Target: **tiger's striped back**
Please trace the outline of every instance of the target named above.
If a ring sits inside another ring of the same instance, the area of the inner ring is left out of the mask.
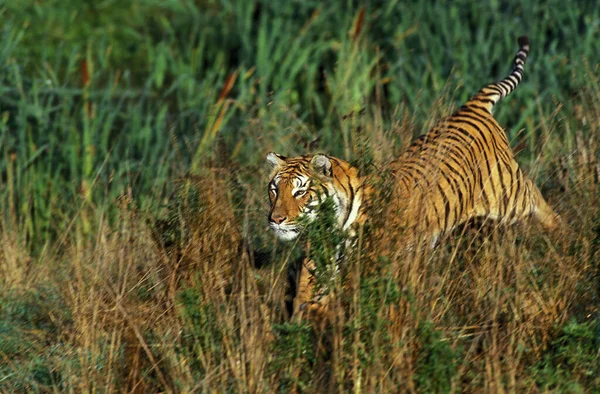
[[[534,184],[524,176],[515,159],[505,132],[492,115],[492,109],[500,100],[510,94],[522,80],[524,66],[529,50],[529,41],[525,36],[518,39],[520,47],[515,58],[512,72],[502,80],[484,87],[454,114],[441,120],[426,134],[416,140],[392,166],[397,182],[396,191],[398,208],[406,214],[400,220],[403,227],[415,234],[419,234],[435,243],[439,236],[471,218],[484,217],[506,223],[511,223],[532,214],[547,228],[557,227],[558,217],[547,204]]]

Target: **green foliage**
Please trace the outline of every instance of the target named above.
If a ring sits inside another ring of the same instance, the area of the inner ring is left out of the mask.
[[[218,323],[217,314],[218,305],[212,305],[202,301],[203,298],[200,290],[194,286],[182,289],[178,294],[179,307],[179,314],[185,323],[186,330],[181,337],[182,353],[188,355],[192,361],[192,367],[206,372],[205,370],[207,366],[202,364],[202,357],[208,355],[218,363],[225,357],[223,346],[223,335]]]
[[[415,380],[421,392],[428,393],[447,393],[451,391],[452,378],[456,375],[458,352],[453,349],[441,331],[437,330],[430,322],[423,322],[419,327],[420,348],[416,358],[416,367]]]
[[[359,303],[360,317],[347,322],[345,333],[348,346],[356,346],[351,340],[358,329],[360,336],[361,344],[359,354],[361,364],[365,367],[374,365],[379,358],[385,358],[392,350],[392,339],[389,333],[391,322],[383,317],[386,309],[396,307],[400,301],[401,293],[398,283],[392,278],[380,277],[376,275],[369,275],[361,278]],[[377,349],[372,352],[365,349]]]
[[[189,232],[194,221],[202,214],[202,210],[207,208],[202,206],[202,202],[199,198],[199,194],[198,185],[188,180],[184,180],[179,183],[173,195],[164,208],[164,216],[156,220],[153,233],[160,245],[170,249],[172,247],[181,248],[189,241]]]
[[[0,390],[17,391],[39,390],[43,391],[60,386],[63,378],[61,371],[67,363],[75,363],[76,359],[67,345],[61,342],[61,332],[69,322],[69,317],[64,305],[56,289],[48,288],[41,288],[27,293],[7,294],[0,297],[0,350]]]
[[[306,219],[301,221],[301,225],[305,226],[305,231],[310,247],[308,258],[314,262],[316,267],[315,274],[317,281],[317,288],[327,294],[330,287],[339,276],[339,260],[344,252],[344,241],[346,238],[344,232],[338,227],[337,222],[336,207],[334,202],[331,198],[327,198],[319,205],[316,219],[308,224]]]
[[[379,2],[365,4],[363,19],[358,2],[287,2],[273,6],[270,2],[224,1],[106,1],[101,4],[76,1],[7,2],[2,9],[5,23],[0,48],[0,114],[1,170],[5,178],[0,189],[0,198],[5,206],[13,206],[32,249],[38,249],[69,226],[75,211],[90,206],[111,210],[109,202],[133,189],[143,208],[154,205],[167,186],[167,179],[205,164],[259,166],[266,147],[290,154],[302,153],[306,141],[316,141],[316,147],[349,160],[361,158],[366,150],[353,148],[363,139],[353,126],[341,121],[342,115],[376,105],[382,112],[383,127],[388,126],[399,106],[405,106],[416,122],[416,135],[431,121],[431,107],[449,78],[451,101],[458,105],[485,83],[504,76],[515,51],[515,36],[528,33],[532,42],[532,55],[526,71],[526,82],[496,112],[502,124],[507,124],[511,140],[522,127],[535,125],[553,110],[555,100],[568,101],[574,91],[588,85],[584,73],[575,71],[573,59],[592,58],[598,51],[598,9],[593,1],[579,2],[577,7],[566,7],[558,0],[547,3],[511,1],[499,2]],[[541,131],[536,128],[528,130],[528,152],[536,157]],[[84,214],[77,217],[86,232],[93,224],[93,219]]]
[[[386,330],[387,322],[381,318],[382,314],[382,309],[398,305],[403,294],[397,281],[390,275],[387,277],[380,275],[381,271],[374,270],[373,274],[361,277],[360,286],[360,304],[361,318],[360,325],[365,328],[367,332],[378,332],[386,336]]]
[[[573,319],[563,327],[547,349],[542,359],[532,369],[532,376],[538,385],[546,390],[565,392],[586,392],[585,387],[600,387],[600,321],[596,319],[585,323],[579,323]]]
[[[269,365],[269,372],[280,377],[277,392],[288,392],[294,387],[299,387],[302,391],[306,389],[314,378],[314,372],[313,367],[316,361],[315,338],[314,332],[311,326],[306,322],[297,323],[292,322],[288,323],[273,325],[273,329],[276,339],[273,345],[273,357]]]

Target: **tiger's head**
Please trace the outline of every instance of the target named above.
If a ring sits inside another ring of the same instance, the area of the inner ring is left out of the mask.
[[[272,152],[267,155],[267,159],[272,168],[268,190],[271,209],[268,217],[269,225],[279,238],[283,240],[292,240],[296,238],[302,229],[298,219],[305,218],[310,222],[316,218],[318,206],[326,197],[335,193],[331,158],[325,155],[306,155],[288,158]]]

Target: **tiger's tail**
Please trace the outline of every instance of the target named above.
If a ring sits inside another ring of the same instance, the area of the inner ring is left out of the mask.
[[[521,81],[523,76],[524,67],[529,51],[529,40],[527,36],[522,36],[518,38],[519,50],[516,55],[513,62],[513,68],[510,74],[502,80],[488,85],[483,88],[472,98],[467,102],[466,106],[471,106],[485,109],[491,114],[492,110],[496,103],[513,92]]]

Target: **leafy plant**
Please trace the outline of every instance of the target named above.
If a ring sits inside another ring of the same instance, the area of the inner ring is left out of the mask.
[[[531,371],[536,383],[548,390],[552,390],[576,392],[584,392],[586,387],[598,387],[600,383],[600,325],[597,319],[584,323],[579,323],[574,320],[569,321],[560,331],[550,344],[542,359],[534,365]]]

